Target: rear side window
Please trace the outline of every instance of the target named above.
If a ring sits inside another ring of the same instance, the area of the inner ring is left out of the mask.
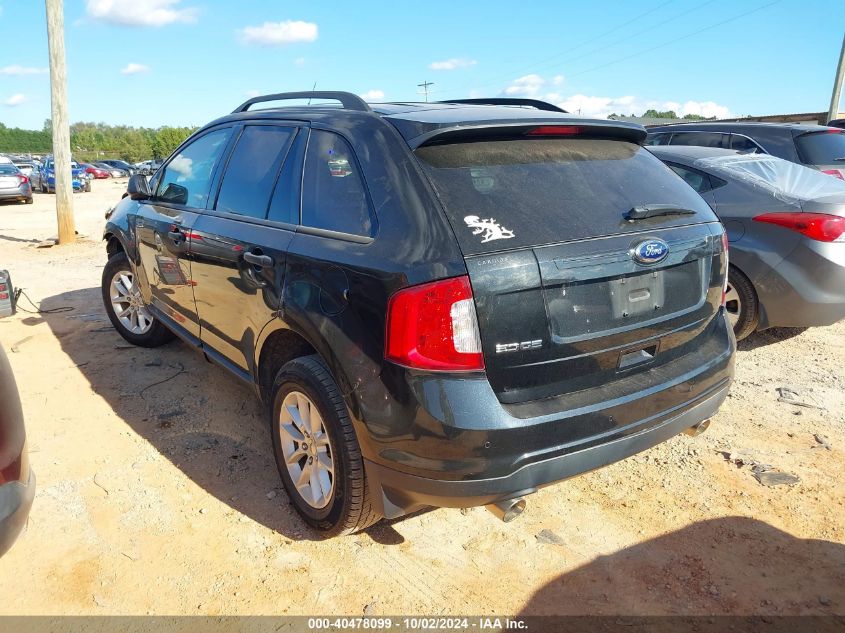
[[[532,139],[426,146],[415,151],[430,178],[452,224],[465,255],[650,229],[684,223],[716,220],[715,216],[699,195],[682,184],[662,162],[639,145],[620,141],[592,139]],[[624,215],[634,207],[647,204],[671,204],[697,211],[695,216],[665,216],[649,219],[648,224],[627,222]]]
[[[702,193],[711,190],[709,179],[704,173],[687,169],[677,165],[671,164],[668,166],[698,193]]]
[[[312,130],[308,143],[303,181],[301,223],[306,226],[366,237],[375,235],[376,223],[367,196],[363,178],[350,146],[343,138],[336,134],[321,130]]]
[[[748,153],[764,153],[756,143],[747,137],[737,134],[731,134],[730,139],[732,149]]]
[[[273,189],[280,169],[295,129],[276,126],[246,126],[240,136],[228,162],[218,197],[216,207],[218,211],[248,216],[261,219],[265,218]]]
[[[213,170],[225,147],[231,131],[228,127],[210,132],[193,141],[170,160],[159,180],[156,197],[161,202],[198,208],[205,208],[209,193],[210,183]]]
[[[804,163],[815,165],[828,165],[845,164],[845,132],[836,130],[831,132],[815,132],[798,136],[796,142]]]
[[[669,145],[672,134],[671,132],[665,132],[661,133],[648,134],[645,144],[646,146],[650,146]]]
[[[709,132],[677,132],[672,135],[671,144],[673,145],[694,146],[713,147],[729,149],[729,134]]]

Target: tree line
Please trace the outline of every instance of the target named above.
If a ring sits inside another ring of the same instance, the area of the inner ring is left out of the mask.
[[[197,127],[170,127],[150,128],[127,126],[114,126],[101,123],[78,122],[71,125],[70,129],[72,154],[77,161],[93,161],[99,159],[121,159],[133,163],[152,158],[167,158]],[[41,130],[27,130],[19,128],[9,128],[0,122],[0,152],[31,154],[49,154],[52,150],[52,134],[51,123],[48,119]]]

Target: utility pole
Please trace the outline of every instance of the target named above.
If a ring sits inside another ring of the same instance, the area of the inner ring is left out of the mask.
[[[845,78],[845,37],[844,35],[834,85],[828,116],[827,122],[837,118],[838,116],[843,84],[843,78]]]
[[[74,223],[69,122],[68,118],[66,88],[67,83],[64,35],[63,0],[46,0],[46,9],[49,55],[51,94],[51,116],[52,140],[55,181],[55,195],[58,229],[58,244],[64,244],[75,241],[75,227]]]
[[[434,85],[433,82],[424,81],[423,83],[416,85],[419,87],[423,88],[423,89],[425,96],[425,101],[428,102],[428,87]]]

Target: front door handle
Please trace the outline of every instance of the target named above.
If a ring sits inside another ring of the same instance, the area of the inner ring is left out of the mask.
[[[266,255],[249,252],[245,252],[243,256],[245,261],[259,267],[263,267],[267,268],[274,266],[274,261],[272,257]]]
[[[185,235],[178,229],[174,230],[168,231],[168,235],[173,241],[178,242],[185,239]]]

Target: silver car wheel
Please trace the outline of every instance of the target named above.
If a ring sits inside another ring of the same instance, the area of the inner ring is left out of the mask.
[[[725,297],[725,303],[727,315],[732,326],[735,326],[739,320],[742,309],[742,303],[739,294],[732,285],[728,284]]]
[[[293,391],[284,398],[278,420],[281,453],[294,486],[304,501],[314,509],[321,509],[327,506],[332,498],[335,483],[333,453],[329,438],[322,418],[316,406],[304,393]]]
[[[119,271],[113,276],[110,286],[110,296],[112,308],[121,325],[133,334],[142,335],[148,332],[152,326],[154,320],[144,304],[138,287],[134,282],[134,276],[132,271]]]

